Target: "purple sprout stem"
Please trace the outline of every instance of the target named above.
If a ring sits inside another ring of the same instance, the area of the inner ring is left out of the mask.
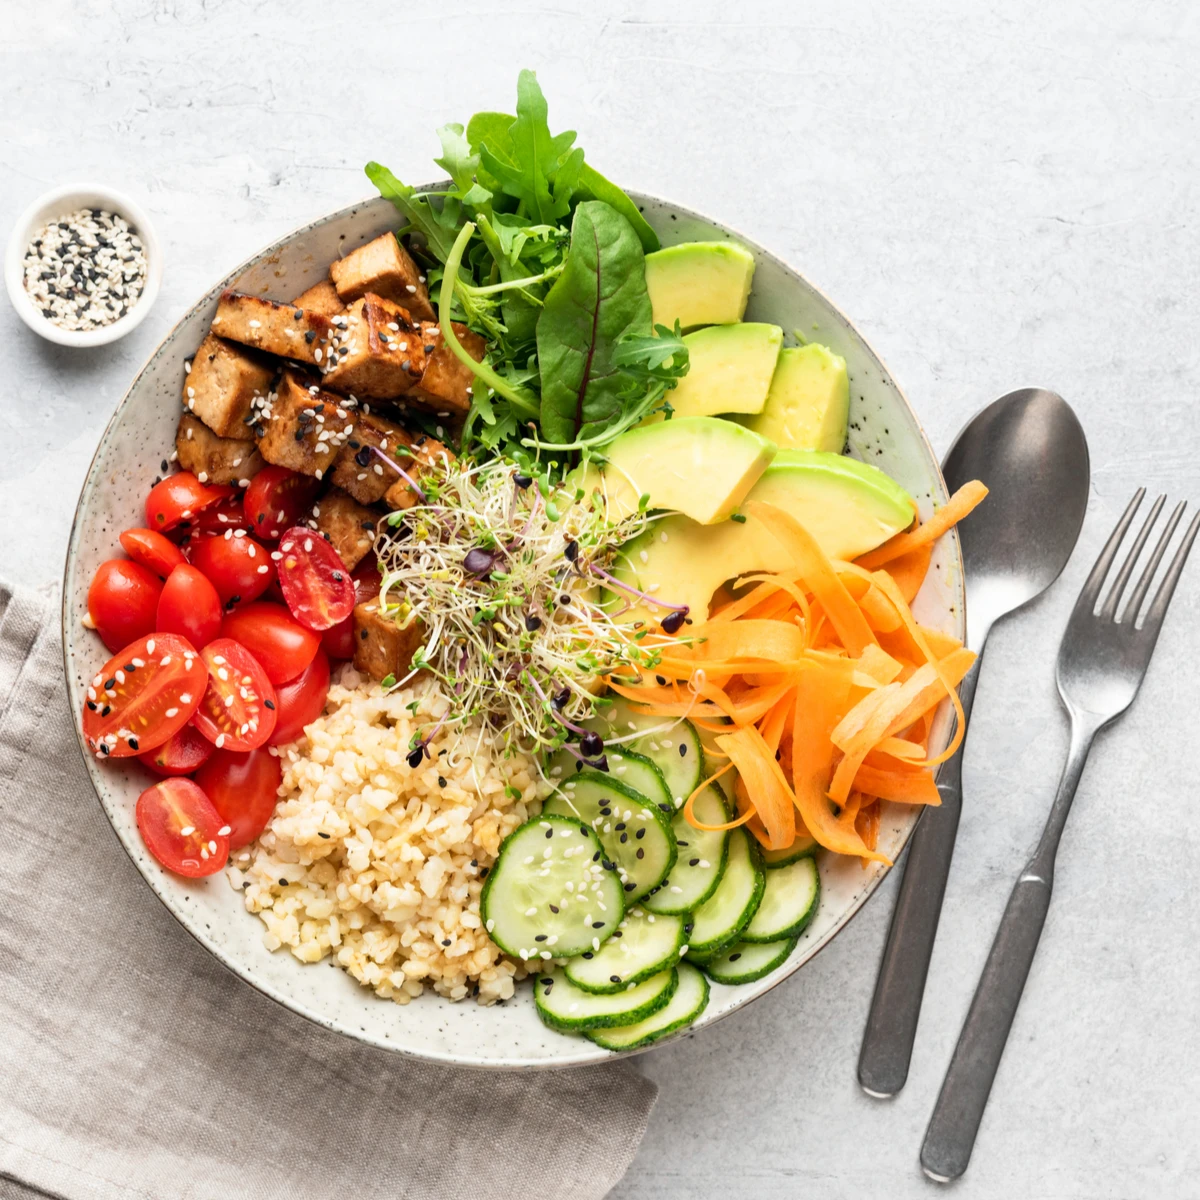
[[[392,459],[376,446],[369,445],[369,449],[402,478],[406,481],[423,504],[428,502],[426,494],[416,481]]]
[[[685,604],[679,605],[666,602],[649,595],[645,592],[623,583],[604,570],[593,564],[589,564],[590,572],[599,576],[612,586],[637,597],[648,603],[658,607],[686,614],[690,611],[690,606]]]
[[[543,703],[549,708],[555,719],[565,727],[581,736],[585,735],[588,731],[569,721],[558,711],[537,682],[532,673],[527,670],[526,674],[533,688]]]

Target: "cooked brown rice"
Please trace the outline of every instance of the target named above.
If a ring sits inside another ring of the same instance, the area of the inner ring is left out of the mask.
[[[258,842],[236,854],[228,876],[266,926],[265,941],[270,950],[286,947],[302,962],[315,963],[330,955],[359,982],[402,1004],[421,994],[427,982],[441,995],[456,1001],[474,993],[483,1004],[510,997],[526,966],[503,955],[487,936],[479,914],[480,891],[504,837],[540,809],[545,788],[530,757],[517,751],[505,757],[502,737],[477,725],[441,730],[429,746],[430,755],[414,770],[406,762],[413,733],[427,734],[448,706],[438,687],[423,682],[385,695],[379,685],[344,667],[331,687],[324,715],[306,729],[306,737],[282,750],[284,773],[277,810]]]

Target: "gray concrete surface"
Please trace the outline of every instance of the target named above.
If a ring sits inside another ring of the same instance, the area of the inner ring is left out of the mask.
[[[613,177],[715,213],[795,263],[855,318],[906,387],[939,450],[978,406],[1016,385],[1057,388],[1080,412],[1092,444],[1095,486],[1079,552],[1051,595],[994,631],[966,761],[966,808],[911,1079],[896,1101],[871,1102],[855,1087],[854,1062],[893,894],[887,886],[834,945],[791,982],[711,1031],[641,1059],[662,1092],[647,1139],[616,1196],[623,1200],[681,1197],[920,1197],[934,1193],[916,1166],[921,1134],[1008,888],[1046,812],[1066,740],[1051,677],[1057,639],[1086,568],[1136,484],[1200,502],[1198,360],[1200,9],[1181,3],[947,4],[853,0],[839,4],[598,2],[512,5],[360,6],[142,0],[5,0],[0,48],[0,227],[48,186],[91,176],[136,194],[155,218],[168,257],[162,296],[148,321],[122,345],[83,353],[49,348],[0,307],[0,570],[34,584],[57,577],[76,491],[99,433],[139,363],[207,283],[285,228],[369,192],[360,164],[375,156],[414,182],[431,176],[436,124],[509,104],[518,67],[538,69],[556,127],[576,127],[591,160]],[[1200,695],[1200,564],[1177,598],[1141,700],[1096,747],[1065,839],[1053,909],[968,1176],[953,1192],[963,1198],[1200,1197],[1195,1077],[1200,1064],[1200,906],[1192,889],[1197,851],[1195,744]]]

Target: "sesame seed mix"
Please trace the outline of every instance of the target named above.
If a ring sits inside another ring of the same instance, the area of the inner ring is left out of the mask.
[[[147,277],[147,260],[142,241],[120,215],[104,210],[82,209],[49,223],[37,231],[26,251],[24,261],[24,287],[45,318],[65,329],[82,332],[108,326],[129,312],[143,292]]]

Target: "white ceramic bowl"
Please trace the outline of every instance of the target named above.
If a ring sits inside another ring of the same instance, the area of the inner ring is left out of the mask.
[[[490,1068],[556,1067],[600,1061],[612,1056],[581,1037],[562,1036],[541,1025],[527,987],[508,1003],[484,1009],[469,1001],[453,1005],[430,993],[403,1007],[381,999],[329,965],[302,965],[286,952],[271,953],[263,946],[263,924],[247,911],[223,874],[195,883],[164,872],[145,850],[134,823],[134,802],[150,779],[135,760],[100,763],[84,752],[94,787],[122,843],[152,889],[196,939],[249,983],[297,1013],[361,1041],[435,1061]],[[303,227],[261,252],[216,284],[172,330],[132,384],[103,435],[80,498],[65,565],[63,633],[70,705],[77,715],[82,709],[83,686],[109,655],[96,637],[82,627],[89,581],[100,562],[118,552],[117,533],[142,521],[144,496],[174,438],[185,362],[206,333],[220,291],[227,286],[289,300],[325,275],[328,261],[398,225],[389,203],[374,198]],[[946,494],[937,461],[908,403],[882,363],[846,318],[800,275],[738,233],[676,205],[633,194],[664,243],[732,237],[752,248],[758,262],[747,319],[771,321],[828,345],[847,359],[851,384],[851,444],[853,453],[882,467],[912,493],[925,517]],[[760,981],[739,987],[713,986],[710,1003],[693,1028],[700,1029],[748,1004],[789,976],[827,944],[876,890],[885,869],[827,855],[820,860],[823,894],[819,911],[787,963]],[[942,540],[915,608],[921,621],[963,638],[964,620],[961,559],[956,536]],[[895,859],[916,824],[914,808],[887,805],[880,830],[880,849]],[[944,711],[934,727],[933,747],[944,746],[951,722]]]
[[[10,299],[19,316],[36,333],[54,343],[74,347],[93,347],[116,342],[139,325],[153,306],[160,288],[163,267],[161,250],[152,223],[143,209],[126,194],[95,184],[72,184],[46,193],[24,211],[11,232],[5,259],[5,282]],[[114,212],[126,219],[141,240],[147,257],[147,279],[143,290],[134,306],[121,318],[98,329],[83,331],[68,330],[46,318],[24,287],[24,256],[34,233],[48,222],[76,211],[82,208],[101,209]]]

